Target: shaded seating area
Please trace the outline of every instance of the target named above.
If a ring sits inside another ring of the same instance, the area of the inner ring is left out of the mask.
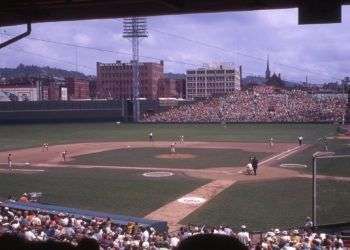
[[[144,219],[139,217],[135,217],[109,213],[97,212],[96,211],[84,210],[59,206],[46,204],[29,202],[30,203],[12,202],[4,202],[0,204],[1,207],[6,207],[19,210],[43,212],[57,215],[62,213],[71,216],[78,218],[86,218],[90,220],[94,218],[98,218],[105,219],[109,218],[114,223],[120,225],[126,225],[130,222],[134,222],[145,228],[149,228],[151,227],[160,232],[167,231],[167,221],[160,221]]]

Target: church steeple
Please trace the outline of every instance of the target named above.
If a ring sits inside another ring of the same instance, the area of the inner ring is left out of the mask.
[[[269,56],[268,54],[267,61],[267,66],[265,74],[265,79],[268,80],[270,79],[271,75],[269,64]]]

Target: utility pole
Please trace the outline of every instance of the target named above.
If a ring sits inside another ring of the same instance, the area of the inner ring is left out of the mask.
[[[140,102],[139,104],[140,90],[139,55],[139,41],[140,39],[148,37],[147,28],[147,21],[145,17],[130,17],[124,19],[123,24],[123,37],[131,40],[132,46],[132,75],[133,109],[133,118],[134,122],[138,122],[140,117]]]

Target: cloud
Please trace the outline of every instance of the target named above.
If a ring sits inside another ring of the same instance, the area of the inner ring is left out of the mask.
[[[350,61],[350,33],[346,31],[350,23],[350,7],[343,7],[343,24],[297,26],[297,9],[241,12],[230,12],[220,13],[161,16],[148,18],[148,24],[150,36],[141,42],[140,52],[142,61],[156,61],[160,59],[165,59],[165,71],[181,73],[188,69],[208,63],[219,62],[232,62],[236,65],[242,64],[245,74],[264,75],[267,54],[270,54],[272,71],[281,72],[284,78],[303,80],[308,73],[315,82],[340,78],[349,75]],[[131,61],[131,47],[130,42],[122,37],[122,20],[110,19],[105,20],[96,20],[34,24],[31,37],[92,47],[98,48],[102,50],[95,50],[79,48],[78,55],[79,70],[89,74],[95,74],[96,62],[112,62],[116,60]],[[20,51],[1,54],[0,61],[1,66],[15,67],[20,63],[60,66],[74,70],[76,59],[75,48],[70,46],[25,39],[15,45],[44,57],[26,55]],[[1,28],[13,33],[19,33],[24,30],[24,26]],[[64,64],[50,59],[43,59],[46,56],[69,62]],[[123,53],[107,52],[103,50],[118,51]],[[145,58],[151,57],[156,59]]]
[[[79,33],[75,35],[74,35],[73,39],[77,44],[82,45],[88,45],[90,44],[92,39],[87,35],[85,34]]]

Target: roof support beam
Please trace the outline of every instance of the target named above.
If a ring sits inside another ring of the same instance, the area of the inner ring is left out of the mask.
[[[8,40],[0,44],[0,49],[5,47],[29,35],[30,35],[31,31],[31,22],[28,22],[27,25],[27,31]]]

